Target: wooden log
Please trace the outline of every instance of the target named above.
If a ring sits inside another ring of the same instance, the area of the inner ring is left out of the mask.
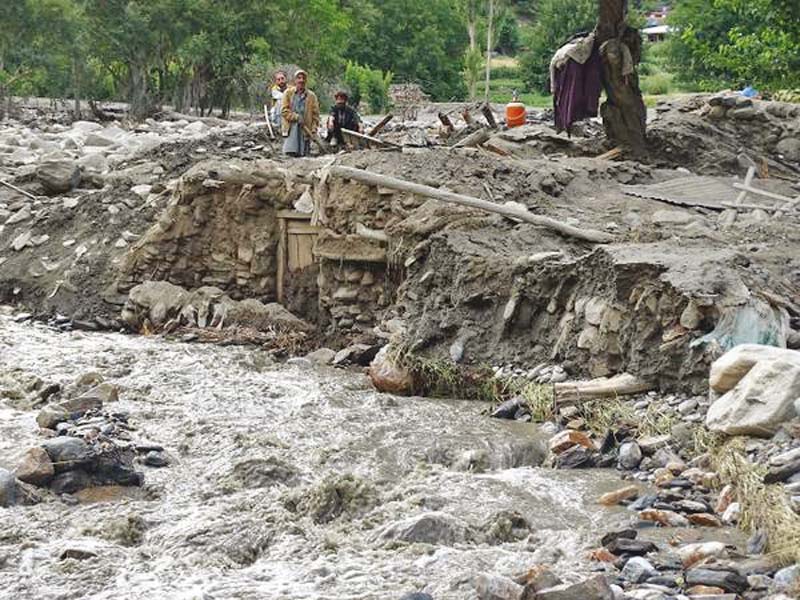
[[[36,196],[8,182],[4,180],[0,180],[0,185],[2,185],[33,200],[37,200]]]
[[[489,132],[485,127],[470,134],[452,146],[451,148],[475,147],[489,140],[491,136]]]
[[[267,105],[264,105],[264,114],[268,129],[269,133],[271,139],[275,139],[275,137]]]
[[[621,396],[632,395],[649,391],[656,387],[651,383],[629,374],[625,373],[614,377],[598,379],[590,381],[566,382],[554,384],[555,400],[558,405],[571,404],[594,400],[610,398]]]
[[[615,241],[614,236],[604,232],[571,226],[552,218],[533,214],[527,211],[511,206],[499,205],[474,197],[441,190],[435,188],[364,170],[341,166],[334,166],[330,169],[332,175],[346,179],[351,179],[368,185],[385,187],[434,199],[447,203],[473,208],[501,215],[553,230],[563,235],[589,242],[601,244]]]
[[[484,103],[481,108],[481,111],[488,124],[491,129],[497,129],[497,123],[493,111],[488,103]]]
[[[623,153],[623,149],[619,147],[616,147],[596,157],[597,159],[604,160],[615,160],[620,157]]]
[[[507,157],[512,155],[511,153],[504,149],[494,145],[487,142],[482,144],[483,148],[501,156]]]
[[[451,120],[447,114],[441,112],[437,114],[440,121],[444,127],[448,132],[448,133],[453,132],[455,128]]]
[[[748,169],[745,179],[745,186],[751,186],[753,180],[756,172],[755,168],[751,166]],[[736,205],[741,205],[745,200],[748,194],[747,190],[743,190],[739,195],[736,200]]]
[[[279,230],[279,236],[277,252],[277,286],[276,293],[278,303],[282,303],[284,298],[284,280],[288,257],[287,247],[288,241],[287,223],[285,218],[278,218]]]
[[[470,109],[465,108],[461,113],[462,117],[467,124],[468,125],[472,125],[474,122],[474,120],[469,110]]]
[[[393,119],[394,114],[387,114],[382,120],[369,131],[367,135],[371,137],[375,136],[382,131],[387,124]]]
[[[795,204],[797,200],[792,198],[778,194],[758,189],[750,185],[735,183],[732,186],[736,189],[775,200],[781,201],[786,203]]]
[[[342,132],[347,135],[363,141],[366,141],[384,147],[392,147],[399,148],[400,146],[387,141],[354,131],[342,127]]]

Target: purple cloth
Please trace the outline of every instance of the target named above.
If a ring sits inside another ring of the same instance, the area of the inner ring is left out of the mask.
[[[602,87],[601,78],[601,72],[602,66],[599,52],[596,47],[585,64],[580,64],[572,60],[568,60],[565,66],[556,72],[556,77],[554,98],[555,122],[557,132],[569,130],[572,124],[580,120],[597,116],[599,100]]]

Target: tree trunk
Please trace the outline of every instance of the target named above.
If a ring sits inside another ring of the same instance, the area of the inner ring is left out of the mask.
[[[485,92],[485,99],[488,103],[490,96],[491,63],[492,45],[492,34],[494,14],[494,0],[489,0],[489,11],[487,27],[487,46],[486,69]]]
[[[129,92],[130,98],[130,115],[134,120],[139,121],[147,117],[149,109],[149,99],[147,73],[146,68],[142,65],[133,62],[129,67],[129,76],[130,88]]]
[[[608,99],[600,108],[606,135],[614,145],[626,147],[635,157],[645,153],[646,110],[642,97],[636,68],[641,58],[641,37],[639,32],[626,24],[627,0],[599,0],[599,16],[597,28],[597,43],[600,49],[603,68],[603,84]],[[633,72],[627,72],[626,67],[633,67]]]

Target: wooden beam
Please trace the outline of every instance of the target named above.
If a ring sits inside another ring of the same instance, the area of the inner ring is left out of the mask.
[[[383,130],[386,125],[392,120],[394,115],[390,113],[385,116],[382,120],[369,131],[367,135],[371,137],[376,136],[379,132]]]
[[[287,236],[288,236],[286,219],[278,218],[279,230],[279,236],[277,252],[277,286],[276,293],[278,303],[282,303],[284,298],[284,280],[288,257],[287,248],[288,241]]]
[[[381,186],[438,200],[446,203],[469,207],[505,216],[555,231],[562,235],[593,243],[601,244],[614,242],[616,237],[604,232],[571,226],[552,218],[534,214],[514,207],[496,204],[478,198],[441,190],[435,188],[364,170],[341,166],[334,166],[330,169],[332,175],[361,182],[373,186]]]
[[[344,128],[342,128],[342,132],[347,135],[363,141],[377,144],[385,147],[389,147],[400,148],[397,144],[395,144],[364,134]]]
[[[652,390],[655,386],[651,383],[629,374],[625,373],[611,378],[606,378],[589,381],[567,382],[554,384],[555,398],[558,405],[574,404],[584,401],[588,401],[642,393]]]
[[[0,184],[12,190],[33,200],[37,200],[37,197],[30,193],[4,180],[0,180]]]
[[[749,185],[734,183],[733,187],[739,190],[772,199],[785,202],[794,205],[797,201],[797,199],[791,198],[778,194],[758,189]]]
[[[489,140],[491,136],[489,132],[485,127],[470,134],[452,146],[451,149],[477,146]]]
[[[750,166],[748,169],[744,182],[745,186],[750,186],[754,178],[756,171],[755,167]],[[739,195],[735,201],[737,205],[742,204],[745,200],[748,194],[747,190],[743,190]]]
[[[488,102],[482,105],[481,111],[489,126],[493,129],[497,129],[497,123],[492,110]]]

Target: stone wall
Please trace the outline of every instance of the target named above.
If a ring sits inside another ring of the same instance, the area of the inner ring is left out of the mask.
[[[189,289],[212,286],[222,289],[235,299],[254,298],[268,302],[276,299],[277,250],[278,238],[277,211],[289,208],[310,189],[310,174],[301,172],[290,172],[277,163],[264,161],[255,163],[202,163],[191,169],[180,181],[167,208],[153,227],[133,246],[121,265],[116,291],[125,293],[138,283],[150,280],[165,281]]]

